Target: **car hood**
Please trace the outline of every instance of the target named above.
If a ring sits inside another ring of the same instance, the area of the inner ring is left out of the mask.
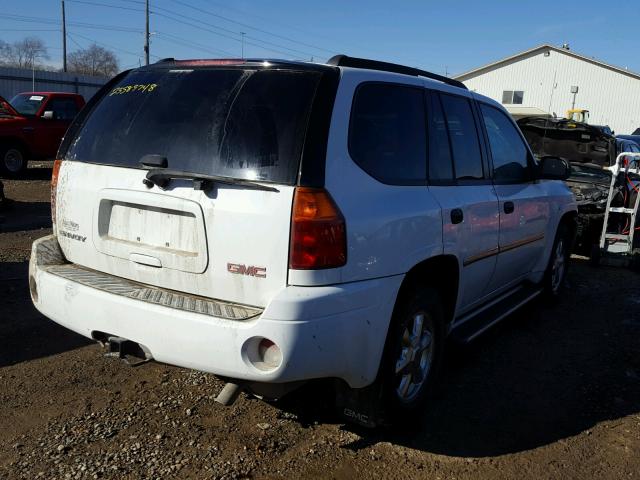
[[[13,117],[22,117],[11,105],[4,97],[0,96],[0,118],[8,116]]]

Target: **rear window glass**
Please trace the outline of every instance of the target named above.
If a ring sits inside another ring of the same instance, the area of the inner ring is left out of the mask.
[[[373,177],[386,184],[423,184],[426,180],[426,123],[424,109],[424,98],[422,89],[388,84],[371,83],[362,85],[358,88],[352,109],[349,137],[349,150],[352,157],[360,167]]]
[[[72,120],[77,114],[79,110],[76,101],[72,98],[53,98],[47,105],[46,110],[53,111],[53,118],[57,120]]]
[[[168,168],[197,173],[290,184],[295,184],[311,106],[320,77],[320,72],[283,70],[225,69],[204,69],[138,70],[129,74],[99,102],[66,152],[65,159],[118,166],[137,167],[142,156],[153,154],[167,156]]]

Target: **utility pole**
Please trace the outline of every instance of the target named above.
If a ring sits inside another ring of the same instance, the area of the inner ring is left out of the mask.
[[[65,8],[65,4],[64,0],[61,1],[62,9],[62,18],[63,52],[63,72],[67,72],[67,55],[66,32],[66,21]]]
[[[246,33],[244,32],[240,32],[241,34],[241,58],[244,59],[244,38]]]
[[[146,65],[149,65],[149,39],[150,35],[149,30],[149,0],[146,0],[146,4],[145,13],[146,18],[145,41],[145,47],[144,45],[145,59]]]

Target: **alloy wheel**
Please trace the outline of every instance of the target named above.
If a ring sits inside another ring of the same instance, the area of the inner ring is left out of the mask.
[[[405,328],[402,335],[400,353],[395,365],[395,373],[397,382],[396,393],[400,401],[410,402],[418,395],[427,378],[433,362],[433,322],[426,312],[417,312],[412,317]]]
[[[565,247],[564,240],[560,238],[555,248],[551,274],[551,288],[554,293],[558,291],[562,283],[564,277],[566,266],[566,262]]]

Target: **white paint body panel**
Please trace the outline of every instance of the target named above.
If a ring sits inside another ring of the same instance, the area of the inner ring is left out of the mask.
[[[402,276],[324,287],[284,287],[274,294],[260,317],[247,321],[232,321],[147,303],[78,284],[47,272],[45,267],[36,266],[32,259],[30,269],[40,294],[34,304],[39,311],[56,322],[90,339],[93,331],[107,332],[143,344],[157,361],[249,381],[268,382],[287,382],[328,377],[343,378],[351,387],[360,388],[370,384],[375,378],[384,343],[386,330]],[[269,338],[280,347],[283,358],[281,365],[272,371],[264,371],[253,366],[246,356],[247,342],[256,337]]]
[[[222,186],[211,193],[194,190],[190,181],[175,181],[167,191],[143,186],[144,170],[64,162],[59,175],[56,208],[58,241],[67,260],[102,272],[167,289],[263,308],[262,316],[241,323],[178,310],[100,291],[53,275],[32,261],[31,269],[39,294],[34,303],[44,315],[89,338],[94,330],[140,342],[160,361],[245,380],[283,382],[326,377],[342,378],[353,387],[363,387],[375,380],[397,295],[407,272],[423,261],[445,254],[457,259],[461,280],[454,317],[505,290],[496,277],[500,258],[493,255],[464,267],[464,261],[500,245],[500,196],[514,196],[519,192],[502,189],[497,193],[492,184],[463,187],[396,186],[383,184],[366,174],[351,158],[348,151],[348,125],[354,91],[363,80],[393,82],[473,96],[456,88],[420,78],[373,71],[343,68],[330,127],[325,170],[325,187],[345,217],[347,236],[347,262],[343,267],[316,271],[288,270],[290,220],[294,186],[277,186],[279,193]],[[535,192],[548,196],[548,203],[533,206],[543,213],[525,222],[525,229],[545,230],[544,240],[519,260],[522,276],[538,282],[547,263],[560,216],[575,209],[571,195],[562,182],[537,182]],[[283,365],[268,373],[257,369],[246,359],[246,342],[255,337],[269,338],[283,350]],[[266,268],[266,278],[230,274],[227,262]],[[450,225],[451,208],[464,208],[465,221],[459,225]],[[513,235],[529,233],[516,226]],[[531,209],[526,200],[520,209]]]
[[[72,233],[87,238],[84,242],[58,234],[61,248],[69,261],[97,270],[143,283],[182,292],[244,304],[264,307],[278,291],[286,286],[291,205],[294,187],[278,186],[279,193],[230,187],[220,187],[208,193],[193,189],[190,181],[174,182],[175,186],[166,190],[147,188],[142,182],[146,172],[138,169],[122,168],[74,162],[63,162],[59,176],[56,205],[57,232],[75,229]],[[266,268],[266,278],[228,273],[228,262]],[[137,262],[135,255],[150,257],[146,263]],[[157,260],[162,267],[151,266]]]

